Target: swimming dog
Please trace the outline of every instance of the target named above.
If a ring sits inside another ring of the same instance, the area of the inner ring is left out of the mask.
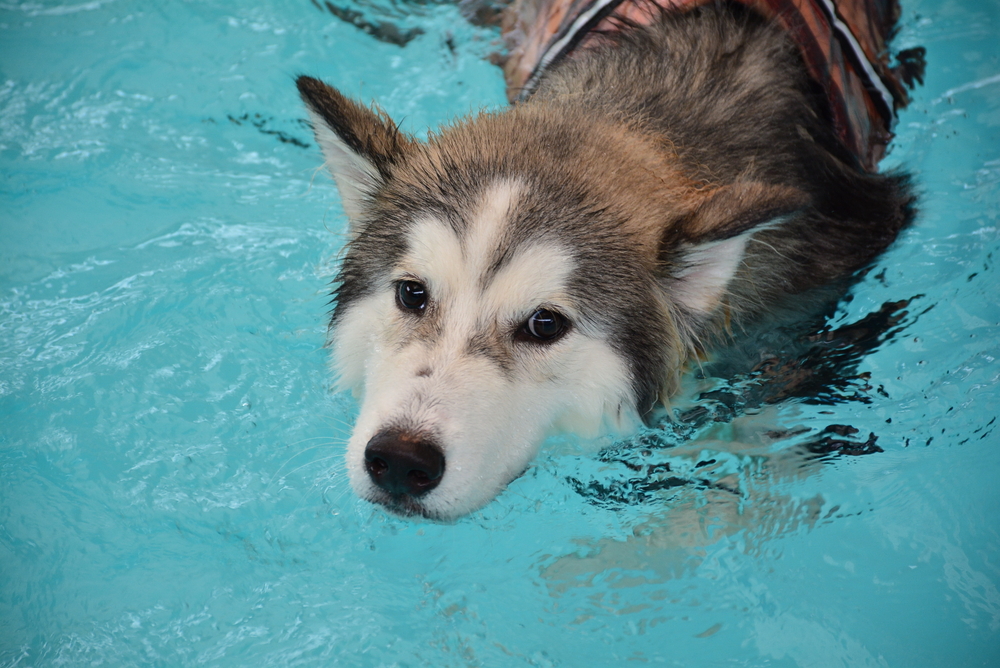
[[[525,48],[514,49],[508,76],[515,105],[455,122],[420,142],[402,133],[386,114],[353,101],[320,80],[302,75],[296,83],[349,220],[349,235],[336,285],[328,339],[339,384],[360,396],[360,412],[347,446],[346,467],[356,494],[399,514],[450,520],[483,507],[526,469],[547,435],[562,431],[585,435],[628,434],[674,393],[687,362],[753,326],[763,326],[869,264],[912,218],[914,197],[905,173],[875,173],[890,123],[876,116],[854,123],[817,79],[813,61],[787,25],[789,15],[767,11],[767,2],[681,4],[664,0],[642,21],[621,13],[613,31],[593,28],[614,19],[615,4],[587,17],[578,1],[525,67]],[[886,103],[840,38],[840,102],[859,90],[865,95],[862,112]],[[519,0],[513,9],[537,23],[552,0]],[[879,84],[898,83],[884,61],[875,60]]]

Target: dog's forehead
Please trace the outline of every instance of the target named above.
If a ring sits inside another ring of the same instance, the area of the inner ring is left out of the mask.
[[[397,272],[427,280],[433,288],[453,297],[465,293],[484,297],[484,305],[503,310],[530,308],[541,303],[556,301],[565,307],[570,306],[567,290],[575,264],[573,253],[566,243],[556,238],[527,233],[525,226],[515,224],[519,219],[519,208],[528,186],[522,181],[506,178],[486,185],[478,196],[458,213],[462,224],[456,225],[454,219],[431,212],[417,217],[406,231],[407,249],[397,265]]]

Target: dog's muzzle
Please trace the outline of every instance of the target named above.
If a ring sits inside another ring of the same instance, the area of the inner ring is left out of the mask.
[[[395,497],[405,496],[418,497],[428,493],[440,483],[445,467],[445,458],[439,447],[428,437],[397,430],[391,429],[378,432],[367,444],[365,452],[365,469],[374,484]]]

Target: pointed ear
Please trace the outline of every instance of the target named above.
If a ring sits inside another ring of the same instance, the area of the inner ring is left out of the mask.
[[[398,131],[396,125],[382,111],[373,111],[347,98],[338,91],[317,79],[301,75],[295,82],[307,109],[317,142],[323,153],[326,165],[336,181],[345,212],[352,221],[359,217],[372,194],[388,177],[392,167],[412,144],[410,139]]]
[[[690,313],[697,316],[707,316],[720,304],[744,258],[747,243],[754,234],[777,225],[789,216],[809,205],[809,195],[793,187],[750,182],[738,182],[711,190],[704,196],[693,212],[664,231],[659,247],[659,260],[669,281],[669,287],[675,299]]]

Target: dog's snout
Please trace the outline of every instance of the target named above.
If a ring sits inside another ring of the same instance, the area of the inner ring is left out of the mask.
[[[368,443],[365,452],[365,467],[369,476],[376,485],[394,495],[420,496],[430,491],[439,484],[445,469],[445,458],[439,447],[432,440],[425,437],[397,430],[388,430],[377,433]]]

